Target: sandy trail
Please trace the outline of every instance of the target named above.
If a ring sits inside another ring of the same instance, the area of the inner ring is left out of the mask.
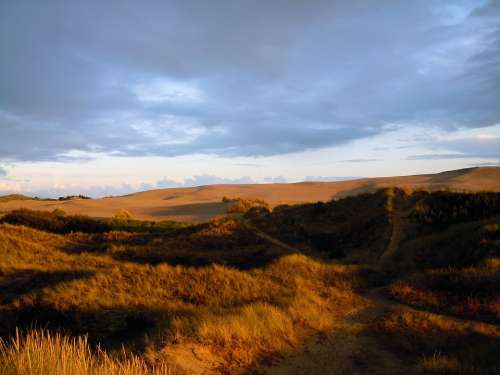
[[[246,226],[253,230],[256,235],[261,238],[275,245],[291,252],[300,252],[298,249],[291,246],[281,241],[276,238],[269,235],[258,228],[246,222]]]
[[[334,375],[359,375],[363,374],[378,375],[411,375],[419,373],[417,367],[412,362],[406,362],[386,348],[387,347],[381,338],[365,333],[371,322],[383,316],[391,310],[397,309],[424,313],[445,320],[458,322],[466,325],[471,332],[495,332],[496,337],[500,337],[500,327],[493,324],[477,321],[473,321],[457,317],[417,309],[386,298],[381,288],[372,288],[364,294],[368,304],[366,308],[342,321],[336,329],[328,334],[317,334],[310,337],[293,353],[287,356],[280,362],[273,366],[266,368],[265,373],[269,375],[309,375],[317,374]]]
[[[405,233],[405,230],[409,224],[408,222],[408,218],[412,212],[411,204],[409,207],[407,202],[401,202],[401,200],[393,197],[392,208],[392,230],[390,239],[387,248],[381,256],[379,260],[379,265],[383,266],[388,262],[397,251],[402,240],[403,233]]]
[[[291,375],[324,374],[339,375],[343,374],[402,375],[410,375],[416,373],[415,367],[410,364],[404,362],[393,353],[387,350],[379,338],[366,334],[371,323],[385,314],[392,307],[400,304],[386,299],[377,288],[373,288],[365,293],[367,307],[339,322],[337,326],[329,334],[317,334],[310,337],[293,353],[286,357],[278,364],[266,369],[266,375]],[[391,237],[388,245],[380,260],[382,262],[390,258],[398,250],[406,217],[411,212],[405,207],[401,207],[400,202],[396,199],[392,202],[392,223],[393,227]]]
[[[405,362],[395,354],[388,350],[382,339],[366,332],[370,330],[371,323],[380,318],[393,309],[399,309],[411,311],[421,311],[414,308],[387,298],[384,294],[384,288],[376,287],[369,289],[362,294],[367,304],[366,308],[342,320],[329,334],[313,334],[294,352],[288,355],[278,363],[265,369],[265,373],[269,375],[303,375],[324,374],[339,375],[343,374],[400,375],[409,375],[416,374],[417,370],[414,364]],[[393,229],[388,245],[379,262],[381,268],[397,252],[406,226],[409,225],[408,216],[411,212],[411,208],[406,207],[397,200],[393,202]],[[500,328],[491,324],[472,321],[446,315],[425,311],[424,312],[432,316],[438,316],[442,319],[457,321],[468,326],[473,331],[480,332],[484,331],[495,332],[500,336]]]
[[[394,354],[386,350],[380,339],[366,334],[365,331],[373,320],[383,315],[389,308],[391,304],[383,299],[368,297],[368,305],[364,310],[349,317],[343,321],[329,334],[314,335],[304,342],[302,346],[295,352],[284,358],[280,363],[265,370],[267,375],[306,375],[321,374],[342,375],[346,374],[399,375],[410,375],[415,373],[415,368],[410,364],[405,363]]]

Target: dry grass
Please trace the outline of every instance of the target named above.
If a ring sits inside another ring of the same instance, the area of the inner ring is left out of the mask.
[[[429,357],[425,357],[422,361],[420,365],[420,372],[422,375],[443,374],[460,374],[464,370],[457,359],[447,356],[442,355],[438,353],[433,354],[435,355]]]
[[[145,355],[152,364],[162,360],[164,350],[195,344],[202,344],[224,362],[244,368],[254,366],[262,359],[287,351],[299,342],[307,332],[330,330],[340,316],[361,306],[361,300],[355,293],[358,283],[359,267],[323,263],[265,242],[233,219],[218,219],[208,224],[184,229],[173,235],[145,235],[116,232],[96,235],[86,234],[52,234],[22,227],[7,225],[0,225],[0,286],[6,292],[0,302],[0,318],[4,323],[1,328],[4,336],[15,331],[16,326],[28,328],[34,324],[78,335],[87,334],[92,345],[99,343],[110,349],[123,344],[130,350]],[[243,269],[217,264],[196,267],[171,264],[165,261],[159,263],[137,262],[116,258],[116,251],[142,254],[167,252],[177,242],[189,256],[191,248],[200,243],[207,254],[230,254],[234,261],[247,262],[246,250],[255,245],[261,251],[280,255],[269,258],[261,254],[265,262],[256,268]],[[69,355],[82,346],[81,342],[33,332],[20,345],[2,349],[12,362],[17,355],[22,364],[24,353],[30,353],[30,343],[39,343],[39,347],[67,347]],[[101,353],[87,361],[99,371],[104,360]],[[46,360],[42,352],[31,358],[42,366]],[[121,362],[108,361],[105,366],[119,366]],[[63,353],[62,349],[55,349],[54,353]]]
[[[372,327],[374,334],[384,337],[386,344],[401,355],[414,360],[418,362],[421,374],[458,374],[477,375],[497,374],[500,369],[498,354],[500,347],[500,328],[496,326],[453,319],[435,314],[405,309],[392,309],[386,315],[375,322]]]
[[[124,358],[120,360],[110,357],[106,352],[99,349],[92,351],[86,337],[69,338],[60,334],[50,334],[44,331],[31,331],[26,335],[20,335],[18,331],[11,342],[0,341],[0,375],[44,375],[48,374],[59,375],[160,375],[172,375],[182,373],[175,366],[165,364],[149,365],[142,359],[136,356],[123,354]]]
[[[408,280],[399,282],[389,288],[391,295],[397,299],[407,304],[418,307],[474,319],[496,322],[500,322],[500,273],[498,269],[471,267],[464,269],[448,269],[427,271]]]
[[[0,337],[4,337],[0,352],[0,374],[34,374],[47,372],[64,374],[163,373],[178,371],[177,365],[183,365],[187,373],[233,373],[258,370],[259,364],[297,350],[307,334],[331,332],[346,315],[365,306],[366,302],[358,293],[369,285],[387,281],[403,273],[381,274],[376,262],[387,247],[394,215],[409,211],[419,198],[400,204],[408,197],[397,190],[387,190],[338,201],[279,208],[273,212],[251,210],[244,218],[222,217],[203,224],[181,226],[171,223],[148,223],[125,219],[107,220],[110,230],[103,233],[49,233],[16,225],[0,224]],[[447,229],[434,230],[431,226],[420,234],[415,226],[401,225],[401,241],[395,241],[400,253],[421,241],[410,255],[414,261],[421,255],[427,258],[422,267],[415,267],[405,258],[394,257],[394,267],[406,266],[417,274],[395,281],[390,289],[392,296],[408,305],[441,313],[459,315],[474,322],[408,309],[394,309],[379,319],[368,329],[395,352],[415,363],[423,374],[492,374],[497,370],[500,345],[500,327],[476,321],[498,322],[500,269],[498,256],[500,228],[495,218],[481,219],[476,221],[456,224]],[[325,254],[344,257],[342,264],[323,260]],[[450,239],[460,232],[458,240],[469,239],[459,250]],[[316,258],[298,253],[295,247],[320,257]],[[367,265],[347,264],[354,259]],[[26,335],[15,334],[19,328],[27,331]]]
[[[490,225],[488,229],[491,233],[495,233],[495,237],[487,239],[483,238],[481,244],[491,256],[474,265],[462,268],[454,267],[431,269],[411,276],[395,283],[390,287],[389,291],[392,296],[400,301],[413,306],[439,312],[480,320],[500,323],[500,259],[497,255],[499,250],[497,237],[499,232],[498,225]]]

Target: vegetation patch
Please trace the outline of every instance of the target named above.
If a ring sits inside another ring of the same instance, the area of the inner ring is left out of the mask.
[[[417,365],[421,374],[443,374],[490,375],[498,374],[499,369],[498,353],[500,349],[500,329],[496,326],[473,324],[429,313],[395,308],[391,310],[381,318],[376,320],[371,327],[371,333],[385,338],[385,343],[393,350],[414,361]]]
[[[327,340],[345,334],[353,351],[362,350],[364,344],[376,345],[365,357],[351,352],[352,370],[360,372],[382,366],[385,359],[400,360],[423,374],[497,374],[499,370],[500,332],[500,225],[494,207],[496,196],[484,193],[475,199],[468,194],[405,192],[399,189],[386,189],[373,193],[326,202],[276,207],[272,211],[260,201],[226,200],[241,207],[233,214],[193,225],[170,222],[138,221],[125,211],[108,220],[69,215],[59,209],[52,212],[14,210],[1,218],[0,228],[0,374],[58,373],[63,374],[150,374],[263,372],[262,366],[301,348],[307,335],[315,334]],[[362,363],[376,357],[374,364]],[[455,209],[464,203],[466,209]]]

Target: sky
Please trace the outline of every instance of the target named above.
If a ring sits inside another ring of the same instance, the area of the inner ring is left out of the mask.
[[[44,196],[84,194],[96,197],[164,187],[192,186],[217,183],[270,183],[429,173],[461,168],[500,164],[500,0],[448,1],[407,0],[213,1],[143,1],[1,0],[0,11],[0,194],[17,193]]]

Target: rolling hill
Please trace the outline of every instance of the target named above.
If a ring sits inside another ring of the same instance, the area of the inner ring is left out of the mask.
[[[242,215],[231,214],[199,224],[167,222],[142,222],[125,218],[102,220],[40,211],[18,210],[2,216],[0,225],[0,374],[149,374],[153,375],[216,374],[320,374],[497,375],[499,367],[500,333],[500,192],[489,192],[409,191],[393,187],[333,200],[275,207],[255,206]]]
[[[7,211],[18,208],[25,208],[37,210],[48,210],[61,209],[70,214],[84,214],[94,217],[111,217],[121,210],[128,210],[136,219],[149,220],[170,220],[196,222],[202,222],[225,212],[228,204],[221,201],[224,196],[231,198],[239,197],[253,199],[263,199],[273,207],[283,204],[295,204],[308,202],[323,201],[374,191],[387,187],[398,187],[413,190],[423,189],[432,191],[446,189],[457,191],[500,191],[500,167],[477,167],[432,174],[393,177],[365,178],[347,181],[327,182],[307,182],[293,183],[214,185],[185,188],[158,189],[123,196],[94,199],[76,199],[64,201],[16,200],[0,201],[0,211]]]

